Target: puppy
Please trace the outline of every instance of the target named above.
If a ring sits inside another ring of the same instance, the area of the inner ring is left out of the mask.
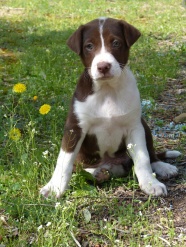
[[[177,151],[169,151],[158,154],[155,153],[150,129],[141,117],[141,110],[140,97],[134,76],[127,65],[130,47],[137,41],[141,34],[136,28],[124,21],[110,18],[99,18],[79,27],[68,40],[67,44],[73,51],[79,55],[85,68],[79,79],[75,92],[73,96],[66,122],[62,143],[55,170],[51,179],[41,190],[41,194],[47,197],[53,194],[58,198],[62,195],[67,188],[72,175],[74,164],[81,163],[85,169],[95,177],[98,182],[103,182],[111,177],[109,176],[122,177],[126,175],[134,163],[134,170],[138,180],[141,190],[147,194],[156,196],[167,195],[166,186],[157,180],[153,172],[163,177],[168,177],[175,176],[178,172],[176,167],[159,160],[171,157],[176,159],[181,153]]]

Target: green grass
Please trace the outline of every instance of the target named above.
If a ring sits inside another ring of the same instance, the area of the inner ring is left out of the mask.
[[[126,179],[114,179],[99,188],[87,183],[81,172],[73,175],[70,190],[59,200],[60,205],[55,207],[57,201],[50,199],[46,200],[39,195],[38,191],[49,179],[53,171],[58,153],[69,103],[76,84],[77,79],[83,69],[79,58],[66,47],[66,40],[78,26],[100,16],[107,16],[124,19],[138,28],[142,32],[142,36],[136,44],[131,48],[130,65],[137,78],[142,99],[151,99],[156,100],[159,94],[166,84],[168,78],[176,78],[179,74],[180,64],[186,52],[186,48],[184,44],[185,10],[179,1],[173,0],[167,0],[157,1],[151,0],[147,2],[139,0],[131,1],[120,0],[110,1],[84,1],[60,0],[52,1],[43,0],[39,1],[8,0],[1,1],[0,16],[0,151],[0,244],[7,246],[57,246],[76,246],[74,238],[85,245],[86,241],[91,246],[157,246],[165,246],[165,242],[161,237],[166,235],[168,242],[172,244],[175,236],[172,213],[167,210],[164,214],[160,211],[155,212],[152,208],[157,208],[158,201],[147,197],[145,201],[138,198],[138,186],[132,176]],[[28,89],[24,93],[18,94],[12,92],[13,86],[19,82],[24,83]],[[21,130],[21,138],[16,142],[9,137],[9,131],[15,127]],[[113,193],[121,186],[125,186],[125,191],[131,195],[127,198],[121,198]],[[38,110],[42,104],[51,104],[51,111],[46,115],[41,115]],[[179,239],[176,246],[183,246]],[[38,97],[37,101],[32,100],[34,96]],[[48,149],[48,155],[42,154]],[[156,225],[161,223],[162,229]],[[11,7],[8,12],[5,7]]]

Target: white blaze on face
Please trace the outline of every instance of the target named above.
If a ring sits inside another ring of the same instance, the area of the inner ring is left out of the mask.
[[[99,19],[99,30],[101,42],[101,53],[105,53],[104,52],[106,53],[105,44],[104,46],[103,32],[103,28],[106,18],[103,17]]]
[[[102,17],[102,18],[99,19],[99,29],[101,44],[101,48],[95,56],[92,62],[90,72],[93,79],[95,81],[103,78],[104,80],[104,75],[100,72],[99,71],[97,67],[98,63],[103,62],[109,63],[111,66],[110,71],[109,69],[109,74],[107,75],[107,79],[115,77],[118,78],[121,74],[121,69],[119,64],[115,58],[111,53],[107,51],[107,48],[104,40],[103,33],[104,25],[107,18]]]

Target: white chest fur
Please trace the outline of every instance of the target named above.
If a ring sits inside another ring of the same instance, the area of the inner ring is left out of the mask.
[[[110,155],[116,152],[121,142],[121,139],[126,136],[128,131],[132,128],[133,124],[136,124],[136,120],[140,119],[141,114],[139,93],[137,88],[135,79],[129,69],[126,69],[117,82],[110,82],[110,86],[106,81],[94,94],[88,96],[85,102],[75,101],[74,111],[79,121],[79,125],[82,129],[85,134],[94,134],[96,135],[100,151],[100,155],[103,156],[106,151]]]

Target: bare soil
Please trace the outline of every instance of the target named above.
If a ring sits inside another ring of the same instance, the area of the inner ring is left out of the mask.
[[[169,207],[171,206],[173,212],[175,229],[177,233],[182,233],[186,234],[186,152],[185,154],[186,146],[186,138],[183,140],[183,134],[176,140],[165,138],[159,138],[158,141],[160,143],[166,148],[170,149],[174,149],[180,146],[182,154],[181,158],[176,161],[171,161],[169,162],[175,164],[179,168],[179,173],[177,177],[171,179],[165,183],[167,185],[169,194],[164,200],[165,204]],[[186,113],[186,100],[185,102],[186,94],[186,90],[184,78],[186,78],[186,73],[184,69],[179,79],[169,80],[164,92],[163,92],[158,101],[161,103],[161,107],[165,105],[166,109],[162,115],[161,113],[161,119],[162,117],[167,120],[171,121],[177,116],[182,113]],[[155,111],[154,116],[157,117],[156,113]],[[166,106],[172,106],[167,108]]]

